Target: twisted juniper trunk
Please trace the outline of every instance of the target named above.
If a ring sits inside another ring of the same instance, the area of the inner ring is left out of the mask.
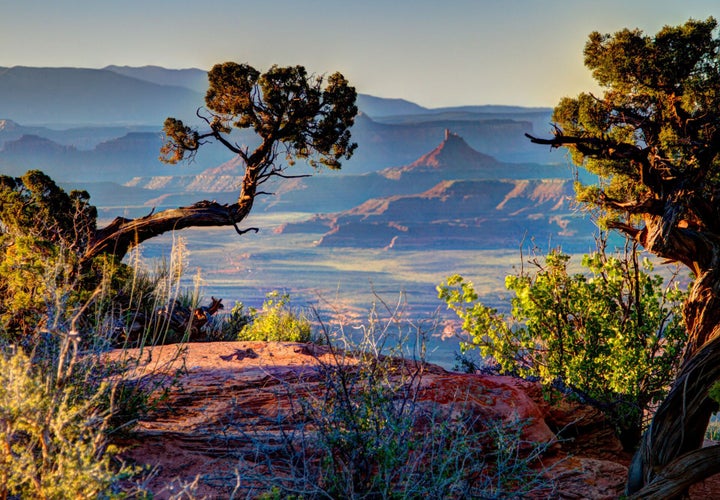
[[[240,232],[236,225],[250,214],[257,191],[258,178],[261,173],[260,166],[247,166],[237,202],[229,205],[220,204],[216,202],[202,201],[189,206],[165,210],[135,219],[117,217],[107,226],[98,230],[90,242],[81,260],[82,266],[87,264],[100,254],[111,254],[119,259],[123,258],[130,249],[147,240],[172,230],[179,230],[190,227],[199,227],[234,226]]]
[[[720,377],[720,268],[714,267],[698,276],[686,303],[684,312],[689,338],[680,372],[670,392],[658,409],[643,439],[630,467],[627,488],[627,493],[639,498],[667,498],[680,497],[689,486],[713,473],[720,472],[720,451],[708,448],[701,450],[705,433],[712,413],[718,409],[718,404],[708,397],[709,390]]]
[[[601,177],[602,183],[578,190],[578,200],[600,210],[606,217],[608,227],[620,231],[659,258],[684,264],[698,277],[684,311],[689,340],[678,377],[645,434],[629,472],[628,492],[639,497],[668,498],[680,496],[691,484],[720,469],[720,454],[713,448],[700,449],[711,413],[717,406],[707,395],[720,376],[720,171],[720,74],[718,22],[711,17],[704,21],[690,20],[681,26],[666,26],[653,36],[629,28],[613,34],[591,33],[584,51],[586,65],[605,92],[600,96],[583,92],[575,98],[563,98],[553,112],[554,129],[552,139],[529,138],[533,143],[568,148],[574,163]]]

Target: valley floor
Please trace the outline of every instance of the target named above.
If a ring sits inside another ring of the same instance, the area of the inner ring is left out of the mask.
[[[394,311],[399,305],[403,315],[422,327],[428,336],[428,360],[448,368],[453,367],[460,340],[449,333],[457,328],[456,318],[437,297],[436,286],[449,275],[460,274],[473,282],[484,303],[503,311],[509,309],[509,295],[504,286],[505,275],[516,273],[522,263],[520,248],[501,250],[418,250],[331,248],[316,246],[312,234],[275,234],[272,229],[282,222],[275,216],[251,216],[246,225],[261,227],[259,235],[249,233],[239,237],[231,228],[192,229],[154,239],[142,245],[141,254],[143,261],[152,268],[152,260],[167,257],[178,239],[184,240],[188,252],[184,284],[191,289],[197,285],[205,303],[212,296],[223,299],[228,311],[236,300],[252,307],[260,307],[266,294],[272,290],[290,292],[292,305],[317,310],[322,321],[347,321],[349,326],[366,319],[374,302],[382,316],[387,316],[385,305]]]

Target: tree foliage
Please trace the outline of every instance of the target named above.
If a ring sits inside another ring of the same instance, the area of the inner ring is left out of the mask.
[[[88,192],[82,191],[73,191],[68,194],[51,179],[40,171],[33,170],[18,178],[0,175],[0,326],[6,339],[17,340],[17,334],[27,334],[46,320],[49,295],[60,296],[70,305],[88,296],[86,292],[97,284],[102,273],[97,269],[97,261],[81,273],[78,263],[95,229],[97,213],[95,207],[90,205]],[[73,290],[72,283],[81,284]]]
[[[506,288],[513,293],[511,313],[508,317],[482,304],[472,284],[458,275],[452,276],[438,287],[439,295],[463,322],[463,330],[469,334],[470,340],[462,348],[478,348],[481,354],[495,361],[502,372],[539,379],[544,385],[570,389],[577,396],[602,410],[616,428],[624,446],[631,451],[640,439],[644,415],[663,398],[677,371],[686,335],[680,312],[683,295],[675,282],[666,286],[661,275],[652,273],[652,264],[646,259],[639,263],[637,251],[609,256],[603,250],[584,256],[582,263],[585,272],[572,274],[569,270],[570,256],[557,251],[550,252],[543,261],[534,259],[534,273],[523,272],[506,277]]]
[[[580,188],[579,199],[601,208],[609,226],[625,233],[657,255],[684,263],[698,274],[708,267],[712,244],[703,236],[706,231],[716,232],[720,192],[720,79],[719,40],[713,36],[717,21],[711,18],[705,21],[690,21],[682,26],[664,28],[652,38],[637,30],[624,30],[612,35],[591,34],[585,49],[585,63],[605,91],[602,98],[585,92],[574,98],[563,98],[554,111],[553,119],[556,123],[555,137],[549,140],[533,138],[536,142],[568,147],[575,162],[604,179],[602,185]]]
[[[341,168],[340,159],[350,157],[356,146],[350,142],[350,128],[358,111],[354,104],[356,93],[341,74],[335,73],[328,78],[327,85],[323,90],[324,77],[309,76],[303,66],[281,67],[273,66],[264,74],[249,65],[230,62],[214,66],[209,73],[209,87],[205,98],[208,115],[201,115],[211,130],[202,134],[172,117],[165,121],[165,130],[168,140],[161,152],[165,161],[175,163],[196,152],[206,139],[214,138],[254,167],[249,150],[232,143],[228,135],[233,128],[253,130],[264,142],[255,153],[261,153],[263,162],[275,161],[276,147],[285,147],[286,159],[291,163],[298,159],[309,159],[312,166],[322,165],[332,168]]]
[[[640,496],[662,492],[662,496],[678,496],[690,481],[697,481],[710,470],[720,471],[720,460],[709,451],[699,451],[709,419],[718,406],[707,394],[720,375],[720,174],[720,45],[715,18],[703,20],[690,20],[681,26],[666,26],[653,36],[629,28],[613,34],[592,33],[585,47],[585,63],[604,90],[600,97],[585,92],[576,97],[562,99],[554,111],[555,131],[551,139],[530,138],[535,143],[568,148],[574,162],[601,176],[597,186],[579,187],[578,198],[599,211],[608,227],[619,230],[657,256],[686,265],[696,277],[683,309],[689,335],[680,374],[666,400],[661,404],[629,472],[628,492]],[[684,481],[664,475],[663,470],[676,472],[686,468]],[[711,460],[713,467],[698,467],[700,457]]]
[[[15,236],[20,234],[62,245],[71,249],[85,246],[96,228],[97,210],[90,204],[88,191],[73,190],[68,194],[46,175],[39,170],[31,170],[19,178],[0,176],[0,229],[3,235]]]

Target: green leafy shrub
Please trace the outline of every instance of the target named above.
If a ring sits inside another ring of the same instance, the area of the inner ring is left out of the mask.
[[[306,419],[317,432],[319,463],[315,478],[316,486],[331,498],[498,498],[523,495],[536,490],[544,490],[551,486],[533,466],[546,448],[546,444],[526,443],[521,433],[527,423],[516,419],[508,422],[481,421],[465,409],[462,400],[450,411],[418,402],[416,392],[422,378],[421,370],[410,372],[390,358],[381,360],[371,355],[355,366],[327,365],[321,368],[321,383],[329,389],[315,398],[300,399]]]
[[[44,293],[45,307],[38,314],[39,322],[33,326],[33,334],[23,338],[33,343],[10,343],[0,340],[0,498],[100,498],[115,497],[120,490],[119,481],[132,475],[136,472],[111,461],[116,450],[108,442],[108,434],[128,431],[143,413],[153,408],[164,394],[156,389],[168,387],[167,380],[138,375],[136,368],[142,364],[125,350],[117,361],[110,362],[103,354],[115,336],[116,322],[112,315],[113,307],[99,304],[107,300],[107,289],[101,285],[82,307],[71,306],[66,299],[67,288],[56,287],[51,279]],[[76,328],[84,317],[83,308],[91,309],[90,304],[97,306],[95,311],[97,328]],[[134,372],[136,378],[125,378],[127,372]],[[135,489],[140,495],[143,489],[139,484]]]
[[[114,471],[111,465],[112,449],[107,447],[105,434],[109,412],[104,403],[110,387],[106,383],[91,390],[85,385],[72,382],[70,371],[61,368],[59,377],[52,371],[43,370],[20,350],[10,355],[0,353],[0,497],[37,498],[96,498],[110,495],[114,484],[127,470]]]
[[[75,310],[84,306],[92,298],[97,306],[110,303],[99,296],[122,298],[121,290],[132,274],[128,267],[107,256],[100,257],[83,265],[81,259],[96,227],[97,210],[89,202],[89,194],[83,190],[67,193],[41,171],[31,170],[21,177],[0,176],[0,338],[10,343],[19,343],[30,349],[38,340],[39,332],[69,321]],[[92,329],[98,326],[91,314],[77,323],[78,327]]]
[[[129,339],[136,345],[183,339],[185,332],[171,332],[166,324],[155,321],[156,310],[176,302],[197,304],[197,294],[183,292],[179,286],[180,278],[185,268],[186,253],[183,238],[175,239],[169,263],[163,261],[153,273],[146,272],[139,264],[138,252],[126,265],[110,254],[102,254],[91,260],[84,258],[96,229],[97,210],[89,202],[89,194],[83,191],[66,192],[41,171],[33,170],[18,178],[0,175],[0,339],[31,349],[40,341],[41,332],[55,329],[72,321],[85,342],[94,343],[98,338],[97,332],[113,322],[117,335],[102,340],[119,346]]]
[[[119,480],[134,472],[110,462],[115,450],[108,444],[107,433],[130,428],[135,419],[155,403],[148,395],[163,382],[147,379],[127,380],[122,377],[127,370],[138,366],[139,360],[124,359],[121,367],[106,362],[101,353],[109,347],[126,341],[128,332],[139,317],[150,317],[164,298],[160,284],[177,284],[179,276],[155,276],[122,263],[110,256],[101,256],[84,266],[78,263],[95,217],[94,208],[87,204],[87,194],[77,193],[66,194],[41,172],[30,172],[18,180],[0,175],[0,498],[98,498],[115,496]],[[146,320],[141,338],[153,340],[161,335]]]
[[[253,319],[250,312],[242,302],[236,301],[228,313],[222,315],[218,315],[207,330],[207,336],[210,341],[231,341],[238,340],[238,335]]]
[[[313,336],[310,322],[303,313],[294,310],[289,306],[290,294],[274,291],[267,294],[261,310],[250,308],[247,316],[249,321],[243,325],[237,336],[237,340],[244,341],[272,341],[309,342]],[[236,311],[236,321],[243,321],[242,308]]]
[[[463,322],[463,330],[470,336],[463,349],[478,348],[483,356],[493,359],[502,372],[527,377],[538,377],[543,384],[569,389],[584,400],[605,412],[615,426],[625,447],[630,450],[638,443],[646,414],[664,397],[677,371],[686,337],[680,308],[685,296],[675,282],[665,286],[662,275],[652,274],[652,264],[646,259],[641,262],[635,248],[623,255],[607,256],[603,249],[583,258],[584,273],[572,274],[568,271],[569,256],[554,250],[543,261],[535,260],[535,272],[508,276],[505,287],[514,293],[510,317],[482,304],[472,284],[457,275],[450,277],[438,287],[439,295]]]

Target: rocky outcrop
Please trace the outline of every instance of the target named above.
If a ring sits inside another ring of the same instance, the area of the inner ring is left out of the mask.
[[[132,357],[139,360],[129,375],[141,383],[159,382],[158,391],[165,391],[152,412],[141,420],[131,434],[116,441],[125,448],[124,460],[154,467],[154,474],[145,479],[146,486],[156,494],[155,498],[167,498],[195,480],[195,494],[200,497],[226,498],[236,485],[234,471],[240,457],[253,456],[261,439],[268,447],[277,442],[298,409],[297,395],[321,390],[318,366],[331,366],[336,361],[328,347],[293,343],[221,342],[163,346],[150,349],[115,351],[108,358]],[[615,498],[622,492],[628,459],[599,412],[565,400],[550,404],[537,384],[508,377],[452,373],[431,364],[423,368],[417,402],[453,411],[460,402],[464,410],[474,412],[480,422],[521,420],[524,424],[523,441],[550,444],[541,461],[553,477],[556,498]]]
[[[574,197],[573,183],[555,167],[503,163],[470,147],[462,137],[446,129],[444,140],[434,149],[406,166],[386,169],[376,173],[339,179],[321,178],[303,179],[301,185],[279,197],[286,200],[294,199],[301,205],[300,200],[322,207],[337,206],[327,197],[333,195],[346,204],[365,196],[364,200],[352,208],[322,215],[315,215],[307,220],[285,224],[277,232],[294,233],[300,232],[325,233],[317,241],[319,246],[391,249],[486,249],[515,248],[524,241],[534,240],[538,246],[562,247],[567,251],[585,251],[595,243],[591,236],[595,231],[594,224],[575,211],[570,202]]]
[[[505,161],[547,161],[547,151],[538,153],[538,147],[531,151],[523,134],[533,129],[533,119],[528,115],[522,116],[518,114],[492,115],[479,113],[475,114],[425,116],[420,118],[411,116],[375,121],[363,113],[357,117],[352,130],[353,138],[360,145],[348,167],[348,172],[359,173],[367,171],[363,166],[394,165],[404,165],[413,161],[433,147],[444,134],[445,129],[449,129],[465,138],[472,148]]]
[[[514,248],[525,239],[533,238],[540,243],[551,242],[553,246],[561,245],[567,249],[578,247],[585,249],[592,243],[593,223],[574,213],[570,203],[573,193],[572,181],[557,179],[518,180],[489,180],[446,180],[421,193],[370,199],[354,208],[338,213],[312,217],[306,221],[289,223],[277,230],[286,233],[306,231],[325,233],[319,241],[319,245],[331,247],[384,248],[415,249],[429,248],[444,249],[475,249]],[[577,235],[588,235],[585,239]]]
[[[379,173],[390,179],[399,180],[410,174],[420,174],[424,175],[441,172],[445,179],[452,178],[498,178],[497,170],[503,165],[492,157],[481,153],[470,147],[462,137],[446,129],[444,140],[437,147],[406,166],[402,167],[385,169]]]

